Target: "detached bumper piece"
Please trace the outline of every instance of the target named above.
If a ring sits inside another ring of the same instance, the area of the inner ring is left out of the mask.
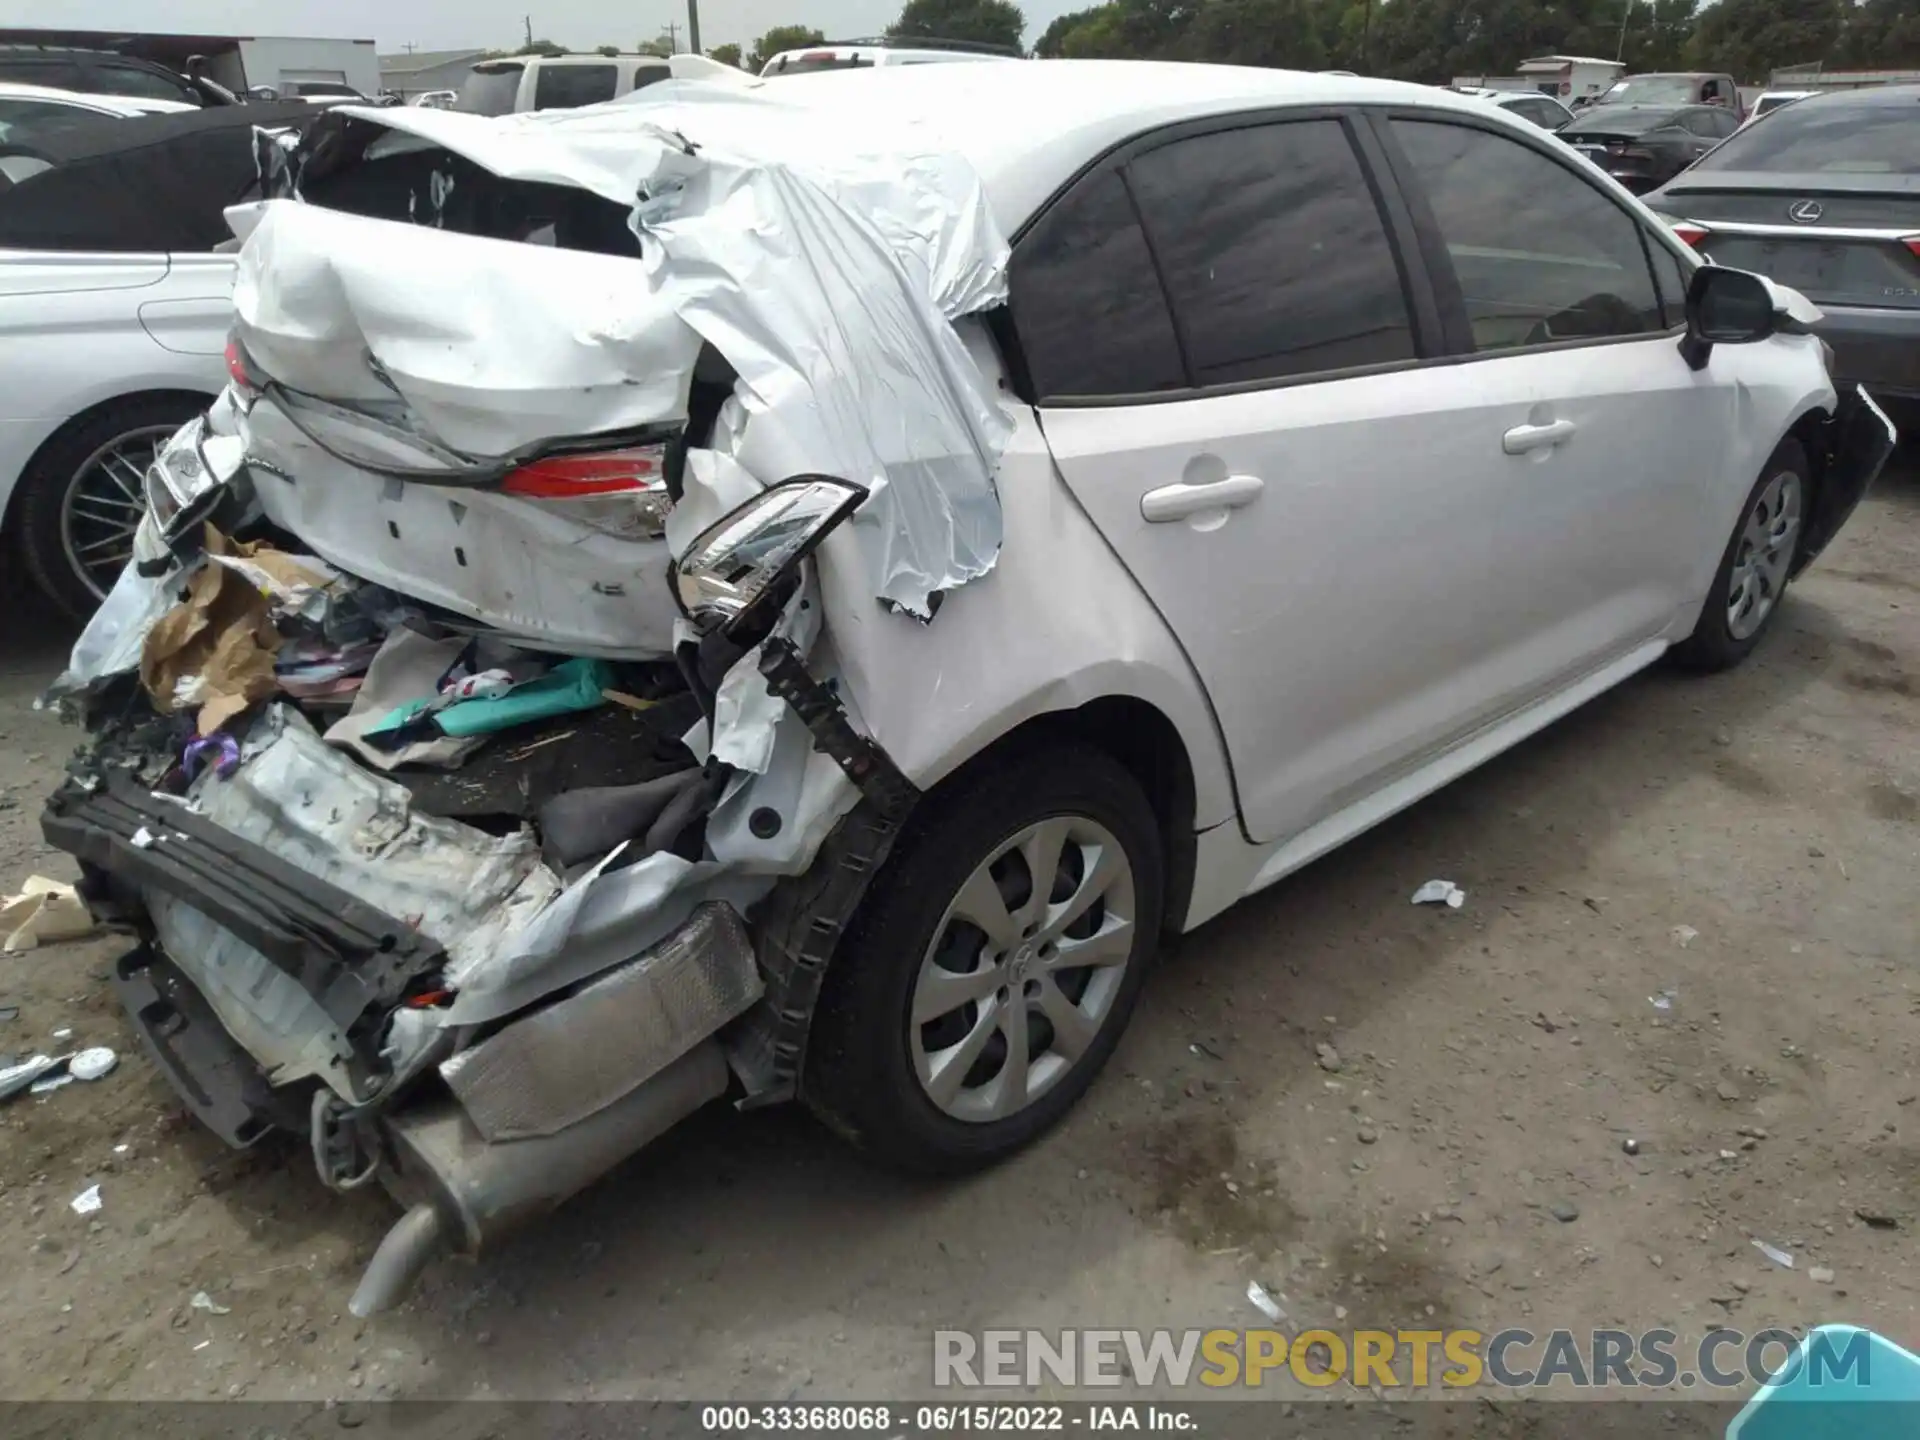
[[[1898,438],[1896,428],[1863,386],[1842,387],[1834,419],[1826,426],[1827,448],[1803,542],[1792,573],[1797,574],[1811,562],[1838,532],[1890,458]]]
[[[364,1082],[383,1071],[378,1049],[388,1014],[420,981],[442,968],[446,957],[439,944],[398,920],[189,811],[177,801],[161,798],[119,773],[97,784],[69,783],[51,798],[41,820],[47,842],[77,857],[88,869],[82,891],[93,902],[134,899],[132,891],[157,891],[187,903],[256,949],[311,995],[352,1046],[356,1082]]]

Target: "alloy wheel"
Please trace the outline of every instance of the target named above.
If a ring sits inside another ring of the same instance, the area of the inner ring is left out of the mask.
[[[1054,816],[1035,822],[1008,838],[974,870],[947,907],[913,985],[908,1022],[913,1063],[922,1088],[935,1105],[953,1118],[976,1123],[1004,1120],[1026,1109],[1060,1082],[1087,1055],[1119,996],[1135,946],[1136,880],[1123,847],[1107,828],[1083,816]]]
[[[1802,513],[1802,482],[1793,471],[1781,471],[1762,488],[1744,522],[1727,589],[1727,627],[1730,638],[1741,642],[1756,633],[1777,603],[1785,587],[1795,551]]]
[[[97,599],[104,598],[132,554],[133,535],[146,509],[144,478],[161,448],[178,426],[144,426],[119,435],[98,448],[73,472],[61,500],[60,537],[65,557],[73,572]]]

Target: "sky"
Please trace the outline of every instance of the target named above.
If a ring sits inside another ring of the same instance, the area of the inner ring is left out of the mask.
[[[629,48],[656,35],[669,22],[686,25],[686,0],[437,0],[273,0],[270,6],[251,0],[65,0],[52,21],[45,0],[0,0],[0,27],[38,27],[242,35],[255,34],[374,39],[383,54],[410,44],[420,49],[509,48],[524,42],[524,17],[531,10],[535,36],[581,50],[609,43]],[[810,24],[834,39],[876,34],[898,16],[899,0],[700,0],[701,41],[705,49],[729,41],[747,45],[775,24]],[[1090,0],[1025,0],[1028,44],[1060,13],[1084,6]]]

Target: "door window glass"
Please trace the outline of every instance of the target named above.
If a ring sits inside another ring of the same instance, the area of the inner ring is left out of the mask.
[[[1182,388],[1186,382],[1175,332],[1144,235],[1118,172],[1104,169],[1082,181],[1046,211],[1014,251],[1009,278],[1012,320],[1037,398],[1125,396]]]
[[[1246,126],[1176,141],[1138,156],[1127,169],[1186,347],[1194,384],[1209,385],[1262,380],[1410,359],[1416,354],[1403,283],[1378,206],[1343,125],[1332,119]]]
[[[1463,125],[1395,119],[1393,129],[1427,195],[1461,287],[1476,351],[1653,332],[1666,325],[1637,220],[1585,178],[1519,141]]]

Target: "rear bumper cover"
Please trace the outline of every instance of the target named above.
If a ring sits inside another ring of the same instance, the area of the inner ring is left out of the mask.
[[[1849,382],[1867,385],[1878,398],[1906,400],[1920,399],[1920,309],[1901,310],[1848,307],[1819,302],[1824,318],[1813,328],[1834,350],[1834,377],[1844,390]]]
[[[111,772],[100,782],[71,781],[52,796],[41,820],[47,842],[83,862],[83,895],[98,909],[139,916],[142,892],[157,892],[184,902],[254,948],[310,995],[352,1048],[344,1087],[356,1095],[370,1095],[384,1066],[379,1052],[386,1019],[412,988],[441,969],[447,957],[439,944],[421,932],[173,801],[157,796],[123,774]]]

